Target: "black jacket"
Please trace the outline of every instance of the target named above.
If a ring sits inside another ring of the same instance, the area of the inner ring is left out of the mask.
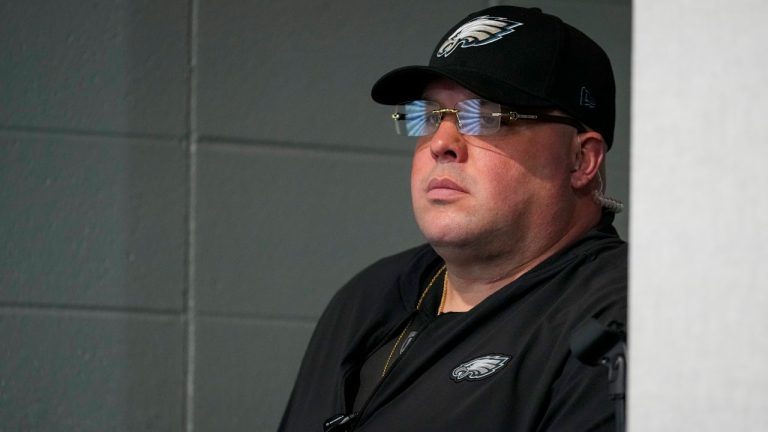
[[[608,217],[584,237],[493,294],[468,312],[435,316],[441,286],[433,287],[420,311],[414,309],[421,294],[442,265],[442,260],[426,245],[380,260],[357,275],[335,295],[316,326],[279,430],[285,432],[323,431],[323,422],[337,414],[352,414],[362,366],[371,355],[385,353],[415,316],[419,331],[375,390],[348,424],[356,431],[613,431],[613,406],[608,394],[608,380],[606,368],[584,366],[568,350],[572,331],[591,316],[604,323],[612,321],[626,322],[627,245],[617,235]]]

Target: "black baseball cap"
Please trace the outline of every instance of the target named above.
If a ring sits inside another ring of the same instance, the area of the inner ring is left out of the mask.
[[[481,97],[505,105],[517,107],[545,107],[558,108],[601,134],[610,148],[613,140],[615,116],[615,82],[609,58],[602,48],[585,34],[552,15],[546,14],[537,8],[524,8],[512,6],[495,6],[471,14],[453,27],[442,37],[432,54],[428,66],[407,66],[396,69],[382,76],[374,85],[371,92],[372,98],[378,103],[393,105],[421,98],[426,85],[437,78],[449,78]]]

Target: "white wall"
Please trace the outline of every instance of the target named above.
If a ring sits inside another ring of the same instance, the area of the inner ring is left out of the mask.
[[[632,157],[630,225],[631,251],[629,426],[631,431],[768,431],[768,262],[768,99],[768,2],[754,0],[714,1],[672,0],[636,0],[633,12]]]

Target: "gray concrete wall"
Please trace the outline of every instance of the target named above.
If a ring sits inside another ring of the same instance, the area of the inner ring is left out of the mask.
[[[270,2],[232,0],[69,2],[30,0],[0,3],[0,333],[0,430],[81,431],[170,431],[275,430],[313,324],[332,293],[354,273],[377,258],[422,242],[409,210],[408,182],[411,141],[393,136],[387,108],[374,105],[367,96],[371,85],[383,72],[400,65],[425,62],[439,36],[466,13],[495,2],[390,1],[386,2],[316,1]],[[610,193],[627,199],[630,2],[553,0],[533,3],[583,28],[607,48],[617,71],[620,101],[616,144],[610,155]],[[627,220],[622,216],[617,223],[625,234]]]

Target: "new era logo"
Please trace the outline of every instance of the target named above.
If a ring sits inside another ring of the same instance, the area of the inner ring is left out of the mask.
[[[586,107],[590,108],[594,108],[598,105],[595,100],[592,96],[588,89],[584,85],[581,89],[580,105]]]

